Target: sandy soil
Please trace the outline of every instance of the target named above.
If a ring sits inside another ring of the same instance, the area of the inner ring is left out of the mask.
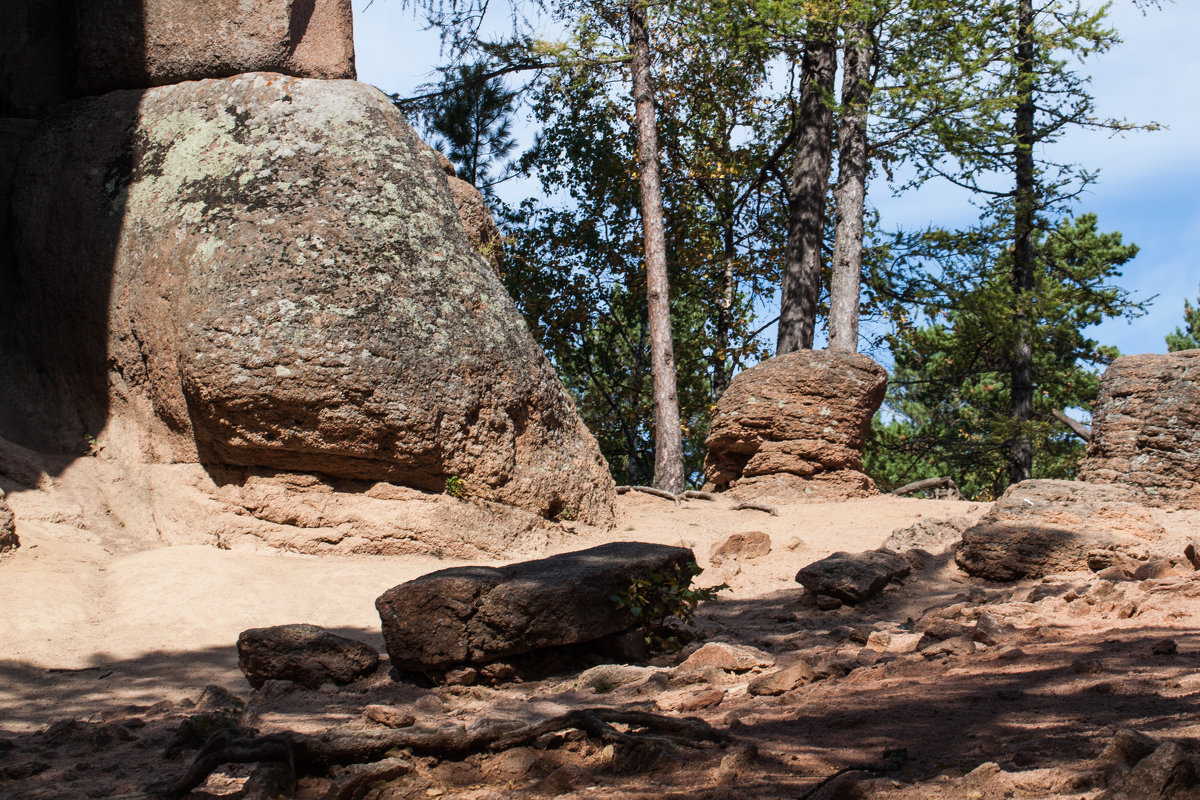
[[[573,708],[599,706],[699,717],[758,749],[706,747],[637,764],[575,732],[503,753],[450,761],[416,757],[403,777],[371,787],[366,797],[806,797],[975,798],[1001,797],[1094,798],[1103,784],[1095,758],[1119,728],[1135,728],[1192,749],[1200,736],[1199,580],[1184,576],[1112,584],[1081,573],[1009,585],[984,584],[959,572],[947,550],[935,553],[908,580],[858,607],[821,611],[793,579],[798,569],[835,551],[878,548],[892,532],[920,521],[983,513],[983,504],[879,497],[841,502],[771,497],[779,513],[734,509],[730,498],[680,504],[642,494],[622,495],[614,531],[565,524],[546,543],[544,555],[621,539],[686,545],[707,569],[697,582],[731,585],[697,620],[702,640],[757,647],[775,663],[743,672],[678,667],[695,646],[637,667],[626,685],[585,686],[576,673],[509,685],[423,688],[390,680],[386,668],[356,685],[312,691],[274,684],[254,693],[237,669],[234,642],[245,628],[295,622],[314,623],[383,648],[373,600],[390,586],[463,560],[422,556],[309,556],[164,539],[159,526],[138,523],[155,501],[136,480],[114,495],[120,466],[83,458],[37,490],[0,480],[17,520],[22,547],[0,559],[5,609],[0,634],[0,795],[13,798],[142,797],[145,785],[181,774],[199,746],[179,734],[196,715],[224,714],[260,732],[371,728],[363,709],[374,704],[409,710],[430,730],[491,720],[536,720]],[[999,626],[990,643],[916,651],[903,645],[937,622],[974,628],[983,614]],[[746,690],[753,677],[802,661],[816,666],[819,678],[778,696],[753,696]],[[733,533],[766,531],[774,547],[766,557],[711,565],[708,554]],[[250,767],[224,766],[194,797],[233,796],[244,787]],[[1167,530],[1181,536],[1200,522],[1196,512],[1154,512]],[[883,752],[900,750],[883,771],[855,770],[827,784],[822,781],[850,766],[882,765]],[[329,780],[303,780],[293,797],[323,797]],[[232,691],[246,706],[233,708],[214,686]]]

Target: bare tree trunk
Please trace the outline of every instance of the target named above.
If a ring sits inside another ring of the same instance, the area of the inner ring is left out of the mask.
[[[1016,140],[1014,155],[1016,179],[1014,213],[1014,239],[1012,285],[1016,312],[1014,322],[1015,335],[1011,368],[1011,398],[1014,432],[1009,447],[1009,479],[1012,484],[1032,478],[1033,451],[1029,425],[1033,416],[1033,376],[1031,323],[1029,306],[1034,286],[1034,257],[1033,238],[1036,210],[1036,181],[1033,149],[1036,76],[1034,71],[1033,14],[1032,0],[1020,0],[1018,11],[1017,72],[1019,99],[1015,114]]]
[[[648,31],[645,8],[631,3],[629,7],[632,84],[636,115],[636,130],[647,279],[647,292],[651,358],[655,403],[655,487],[677,494],[684,490],[681,432],[669,308],[669,290],[666,263],[665,233]]]
[[[829,349],[856,353],[858,342],[859,308],[864,228],[863,219],[865,202],[867,167],[867,118],[873,86],[871,82],[873,47],[870,31],[859,22],[846,27],[845,34],[841,121],[839,132],[839,163],[838,182],[835,192],[836,213],[834,254],[830,295]]]
[[[798,145],[790,182],[788,232],[783,269],[780,315],[776,354],[812,348],[820,289],[821,248],[824,231],[825,200],[831,164],[833,117],[831,106],[836,70],[835,24],[823,21],[809,22],[801,71],[801,94]]]

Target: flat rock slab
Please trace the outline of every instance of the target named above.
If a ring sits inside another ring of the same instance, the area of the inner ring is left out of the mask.
[[[439,670],[466,663],[483,664],[545,648],[583,643],[627,630],[637,622],[627,610],[618,608],[611,596],[628,590],[634,578],[678,574],[685,585],[691,580],[688,565],[696,562],[691,549],[635,542],[616,542],[585,550],[499,567],[457,567],[434,572],[389,589],[375,601],[392,666],[409,671]]]
[[[854,554],[838,552],[805,567],[798,572],[795,580],[815,595],[827,595],[850,604],[859,603],[878,593],[891,581],[906,577],[911,571],[911,566],[903,556],[891,550],[882,549]]]
[[[1036,480],[1021,482],[1010,487],[978,523],[964,531],[955,559],[959,567],[974,576],[996,581],[1008,581],[1089,569],[1089,557],[1095,562],[1097,551],[1109,551],[1144,558],[1148,547],[1165,532],[1149,511],[1139,504],[1141,497],[1128,487],[1117,485],[1097,485],[1071,481]]]
[[[318,626],[307,624],[292,624],[243,631],[238,638],[239,667],[253,688],[261,688],[267,680],[289,680],[314,690],[327,682],[346,684],[375,670],[380,659],[374,649],[363,643],[337,635]]]

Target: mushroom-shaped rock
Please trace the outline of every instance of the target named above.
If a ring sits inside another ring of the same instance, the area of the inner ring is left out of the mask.
[[[707,441],[705,480],[719,489],[741,479],[780,474],[806,478],[845,471],[858,474],[871,418],[881,404],[886,386],[886,371],[865,355],[831,351],[796,351],[761,362],[737,375],[717,403]]]
[[[638,620],[612,598],[628,593],[635,579],[675,581],[684,586],[690,582],[694,560],[691,549],[635,542],[616,542],[593,548],[500,567],[455,567],[434,572],[392,588],[375,600],[392,666],[411,671],[446,669],[461,664],[483,664],[545,648],[588,642],[632,628]]]
[[[326,682],[345,684],[373,671],[378,665],[379,657],[374,649],[360,642],[340,636],[314,625],[304,623],[244,630],[238,638],[239,667],[253,688],[259,688],[268,680],[289,680],[314,690]]]
[[[54,432],[60,448],[77,448],[80,431],[105,432],[106,445],[153,460],[313,473],[441,492],[452,478],[461,493],[525,509],[548,519],[567,514],[587,523],[610,522],[615,490],[599,448],[492,268],[470,247],[433,151],[419,140],[384,93],[363,84],[255,73],[88,98],[65,105],[28,141],[13,183],[17,274],[0,304],[0,322],[29,347],[20,354],[31,361],[22,377],[0,381],[0,393],[27,414],[28,428]]]
[[[1200,349],[1172,353],[1123,356],[1113,361],[1101,378],[1089,447],[1080,468],[1080,478],[1088,482],[1126,484],[1139,490],[1145,495],[1143,502],[1188,508],[1200,508]]]

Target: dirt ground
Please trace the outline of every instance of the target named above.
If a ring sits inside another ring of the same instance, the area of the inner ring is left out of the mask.
[[[0,795],[9,798],[147,798],[146,786],[179,777],[195,757],[206,725],[235,725],[258,733],[380,730],[378,706],[413,715],[416,730],[465,730],[494,722],[535,721],[580,708],[610,708],[698,718],[733,737],[723,745],[666,746],[635,754],[570,730],[544,737],[531,745],[454,760],[407,754],[393,776],[365,783],[354,797],[487,799],[505,797],[642,798],[1096,798],[1103,790],[1104,765],[1096,759],[1118,731],[1129,727],[1195,752],[1200,739],[1200,580],[1188,575],[1112,583],[1082,572],[1011,584],[987,584],[959,571],[947,546],[937,547],[906,580],[859,606],[821,610],[795,581],[796,570],[833,552],[878,548],[894,531],[925,521],[983,514],[986,504],[888,497],[819,502],[803,496],[766,498],[779,513],[735,509],[732,498],[673,502],[635,492],[620,497],[616,528],[605,531],[564,523],[538,550],[547,555],[620,539],[689,546],[705,571],[696,582],[731,586],[697,616],[698,643],[632,667],[491,686],[423,687],[391,680],[385,660],[376,674],[348,686],[309,690],[278,681],[253,692],[237,668],[235,641],[243,629],[295,622],[315,623],[383,649],[374,599],[389,587],[436,569],[472,561],[427,556],[297,555],[263,548],[223,549],[209,542],[166,537],[134,507],[157,503],[136,480],[119,491],[121,466],[82,458],[36,489],[0,480],[15,515],[22,547],[0,558]],[[702,642],[757,648],[759,665],[744,671],[679,666]],[[250,765],[225,765],[191,797],[267,796]],[[767,532],[773,547],[767,556],[711,563],[709,556],[730,534]],[[814,667],[815,678],[777,696],[750,694],[751,680],[802,661]],[[1171,536],[1186,536],[1200,521],[1197,511],[1153,512]],[[332,791],[329,777],[311,777],[285,795],[320,799]]]

